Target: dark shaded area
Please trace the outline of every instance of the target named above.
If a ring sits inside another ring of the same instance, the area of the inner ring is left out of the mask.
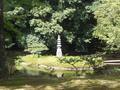
[[[97,39],[99,38],[94,38],[90,41],[91,42],[87,44],[88,52],[94,53],[99,52],[104,52],[104,47],[106,47],[106,43],[104,41]]]
[[[7,74],[8,68],[7,70],[6,61],[7,61],[5,47],[5,40],[4,27],[4,19],[3,12],[3,8],[4,4],[3,6],[3,0],[1,0],[0,5],[0,78],[3,77],[5,77]]]
[[[15,74],[19,72],[16,68],[15,65],[16,60],[19,60],[19,57],[17,56],[24,56],[29,54],[31,53],[27,52],[22,51],[24,52],[17,50],[19,51],[13,50],[7,50],[6,53],[7,58],[6,56],[7,61],[6,64],[8,70],[7,73],[9,74],[6,74],[6,78],[8,78],[10,76]]]

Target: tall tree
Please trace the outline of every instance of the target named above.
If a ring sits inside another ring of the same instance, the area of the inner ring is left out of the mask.
[[[55,53],[56,47],[56,43],[57,33],[61,33],[62,42],[63,46],[63,50],[65,53],[70,52],[87,52],[89,43],[92,36],[92,28],[95,26],[92,12],[88,12],[88,6],[92,4],[93,0],[30,0],[32,1],[26,0],[19,0],[21,1],[15,0],[5,0],[5,6],[4,8],[5,12],[5,21],[4,19],[5,27],[4,27],[7,34],[5,44],[7,48],[12,48],[18,46],[22,46],[27,50],[31,52],[32,51],[37,50],[41,51],[42,50],[48,50],[51,52]]]
[[[105,48],[109,51],[120,51],[120,0],[99,0],[93,3],[93,8],[92,6],[94,13],[95,17],[97,21],[97,24],[94,29],[95,30],[93,34],[96,37],[100,39],[105,41],[107,45],[107,48]]]
[[[0,76],[1,76],[5,75],[6,71],[7,67],[6,69],[6,63],[5,65],[6,61],[5,51],[4,42],[4,32],[3,28],[4,24],[3,17],[3,0],[0,0]]]

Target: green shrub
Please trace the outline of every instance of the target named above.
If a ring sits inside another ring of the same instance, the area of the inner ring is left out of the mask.
[[[89,55],[85,56],[80,56],[82,57],[76,56],[72,56],[59,58],[60,63],[66,63],[70,65],[75,69],[76,74],[77,76],[79,71],[77,66],[79,65],[76,66],[76,63],[83,62],[85,62],[85,65],[87,65],[91,68],[92,68],[95,73],[100,73],[102,70],[103,64],[103,60],[101,56],[95,55]]]
[[[85,56],[83,57],[86,62],[86,64],[93,68],[93,70],[97,73],[101,71],[101,67],[103,66],[103,60],[101,56],[95,55],[88,55],[90,56]]]
[[[39,40],[39,38],[34,35],[29,34],[31,35],[27,35],[26,39],[27,47],[27,51],[31,52],[31,53],[39,51],[47,50],[48,49],[46,45],[45,46],[43,42],[45,41]]]
[[[77,56],[68,56],[70,57],[65,57],[59,58],[60,63],[66,63],[70,65],[75,69],[76,74],[77,76],[79,71],[76,65],[75,64],[79,62],[82,62],[84,60]]]

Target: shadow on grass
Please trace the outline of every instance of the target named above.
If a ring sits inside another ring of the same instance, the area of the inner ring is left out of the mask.
[[[119,90],[120,88],[120,79],[118,78],[114,79],[116,78],[111,79],[113,78],[110,79],[110,77],[106,78],[99,77],[91,78],[75,78],[77,79],[69,78],[58,78],[44,74],[42,77],[42,75],[40,76],[26,76],[20,75],[22,76],[18,75],[12,76],[5,80],[5,79],[2,80],[1,78],[0,83],[0,89],[3,90],[12,90],[16,89],[33,90]]]

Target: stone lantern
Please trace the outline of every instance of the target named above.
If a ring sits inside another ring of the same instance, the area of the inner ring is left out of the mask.
[[[62,48],[61,41],[60,35],[58,35],[57,43],[57,47],[56,56],[58,57],[62,57],[62,51],[61,46]]]

